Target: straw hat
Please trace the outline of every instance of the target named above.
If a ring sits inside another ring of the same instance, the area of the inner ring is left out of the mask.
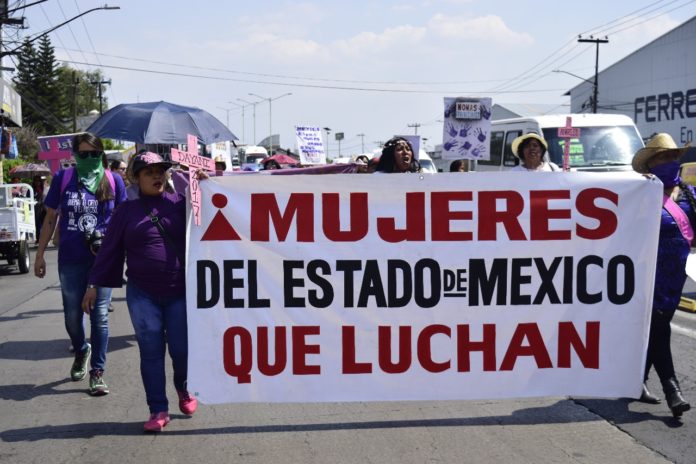
[[[548,149],[547,143],[544,138],[535,133],[528,133],[518,137],[513,140],[511,147],[513,153],[516,157],[521,158],[518,152],[520,145],[527,140],[532,139],[539,141],[542,146],[544,150],[542,156],[545,154]]]
[[[650,159],[662,152],[667,151],[678,151],[681,157],[689,148],[689,146],[683,147],[678,147],[671,136],[666,133],[658,133],[648,141],[645,147],[639,150],[635,155],[632,161],[632,166],[634,170],[640,173],[648,173],[649,171],[647,164]]]

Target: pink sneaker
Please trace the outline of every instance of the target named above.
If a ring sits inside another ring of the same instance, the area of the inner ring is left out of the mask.
[[[161,432],[164,427],[170,422],[170,417],[167,411],[156,413],[151,414],[149,419],[144,425],[144,431],[149,432]]]
[[[184,414],[189,416],[193,415],[197,408],[197,400],[191,396],[188,391],[177,391],[179,398],[179,405],[180,411]]]

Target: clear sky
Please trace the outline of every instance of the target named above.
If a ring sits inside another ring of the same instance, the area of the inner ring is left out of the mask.
[[[600,71],[695,15],[696,0],[585,0],[579,3],[559,0],[513,1],[493,0],[271,1],[108,0],[107,4],[122,7],[115,11],[93,11],[50,34],[58,58],[84,70],[100,67],[112,83],[107,93],[109,105],[160,100],[203,108],[230,125],[231,130],[246,144],[257,142],[269,134],[269,101],[256,104],[255,124],[251,105],[244,109],[244,123],[239,98],[252,102],[260,100],[249,92],[269,99],[292,93],[272,101],[272,130],[280,135],[281,146],[294,148],[294,125],[314,125],[331,128],[330,156],[338,155],[334,132],[343,132],[342,155],[370,149],[396,134],[412,134],[416,130],[427,139],[427,148],[441,142],[443,96],[491,96],[496,103],[534,103],[557,104],[562,113],[570,102],[561,94],[581,82],[576,76],[551,72],[556,68],[590,79],[594,74],[595,45],[576,43],[577,35],[608,37],[610,42],[600,47]],[[103,5],[105,0],[50,0],[11,14],[26,17],[29,29],[18,31],[7,30],[6,40],[38,34],[84,11]],[[34,2],[10,1],[10,8]]]

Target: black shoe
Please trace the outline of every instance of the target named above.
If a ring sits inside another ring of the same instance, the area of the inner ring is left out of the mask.
[[[657,404],[661,403],[661,399],[649,391],[647,386],[644,382],[641,395],[638,401],[643,403],[652,404]]]
[[[675,377],[666,381],[663,386],[667,403],[674,417],[678,418],[682,416],[683,412],[690,410],[690,405],[683,397],[678,382]]]
[[[112,303],[109,303],[108,310],[108,312],[114,312],[114,308],[115,309]]]

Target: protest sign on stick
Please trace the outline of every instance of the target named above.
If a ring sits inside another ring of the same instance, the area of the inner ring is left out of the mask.
[[[569,171],[569,164],[570,149],[571,139],[575,138],[575,139],[579,138],[581,133],[581,129],[572,126],[572,119],[569,115],[566,119],[566,126],[557,128],[557,133],[558,137],[564,139],[563,171]]]
[[[187,166],[191,172],[189,176],[189,188],[191,199],[191,205],[194,215],[194,223],[200,226],[200,193],[199,182],[193,170],[202,169],[212,172],[215,172],[215,164],[213,160],[198,154],[198,141],[195,135],[187,134],[187,152],[172,148],[171,151],[171,159],[179,164]]]
[[[54,138],[52,138],[47,141],[49,146],[49,151],[42,151],[38,153],[38,159],[43,160],[47,160],[52,174],[54,175],[60,169],[60,165],[59,161],[65,159],[70,159],[72,155],[70,150],[61,149],[58,140]]]
[[[326,156],[321,135],[321,128],[317,126],[296,126],[296,143],[300,157],[300,161],[303,165],[326,164]]]
[[[491,106],[492,102],[491,98],[452,98],[446,97],[444,102],[443,138],[442,159],[459,159],[490,160],[490,139],[492,110]]]

